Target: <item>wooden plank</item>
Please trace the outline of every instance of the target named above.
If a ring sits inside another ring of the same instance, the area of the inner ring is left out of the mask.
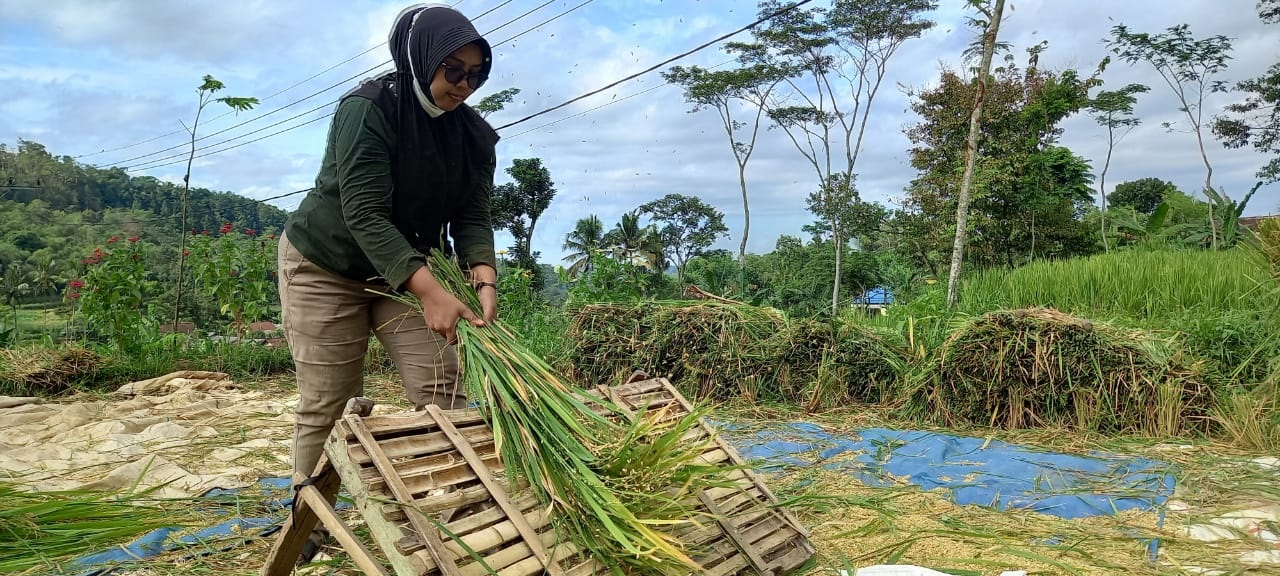
[[[432,432],[418,435],[399,437],[383,441],[379,444],[381,452],[389,459],[396,459],[412,456],[420,456],[444,452],[452,450],[454,446],[442,432]],[[494,440],[492,430],[486,426],[482,425],[459,429],[467,441],[473,444],[490,442]],[[372,461],[367,451],[359,445],[352,445],[349,451],[351,460],[359,464],[370,464]]]
[[[554,563],[541,542],[535,530],[508,497],[504,487],[495,482],[488,468],[475,452],[466,438],[450,423],[437,406],[429,405],[425,409],[436,418],[438,424],[442,430],[456,446],[457,450],[471,466],[483,484],[488,487],[492,497],[505,512],[519,533],[533,550],[536,557],[542,564],[546,572],[553,576],[563,576],[560,567]]]
[[[715,517],[717,522],[728,538],[748,559],[753,567],[762,573],[767,573],[771,568],[737,529],[720,506],[712,499],[700,491],[699,495],[702,502]]]
[[[459,463],[464,462],[460,455],[453,452],[444,452],[437,454],[417,457],[395,462],[394,466],[397,472],[402,478],[416,474]],[[360,470],[361,478],[366,481],[380,481],[381,477],[374,467],[368,467]],[[476,450],[483,458],[495,453],[494,444],[490,442],[475,445]]]
[[[505,510],[495,507],[461,518],[446,525],[451,532],[460,536],[468,534],[476,530],[492,525],[506,518]],[[527,494],[513,501],[522,512],[526,512],[540,505],[537,497],[531,494]]]
[[[326,451],[341,476],[348,492],[363,516],[371,534],[385,554],[385,558],[398,576],[418,576],[424,573],[411,559],[395,552],[394,543],[407,534],[398,524],[396,519],[386,518],[382,511],[383,501],[393,497],[385,491],[370,492],[366,483],[360,480],[358,472],[360,466],[350,461],[348,457],[349,444],[338,434],[331,434],[326,441]],[[398,510],[401,521],[407,521],[402,510]]]
[[[488,574],[485,565],[495,571],[499,571],[526,559],[534,559],[532,549],[523,540],[518,540],[514,544],[484,556],[485,563],[473,562],[460,567],[463,576],[483,576]],[[552,547],[556,545],[556,534],[552,529],[538,535],[544,547]],[[572,549],[576,551],[576,546]]]
[[[474,481],[479,478],[467,462],[459,462],[453,465],[444,467],[433,470],[401,476],[403,482],[413,497],[418,497],[434,490],[447,488]],[[502,469],[497,463],[498,455],[491,454],[483,458],[483,462],[493,468]],[[381,479],[367,481],[371,490],[384,490],[385,480]]]
[[[305,501],[299,501],[290,516],[285,521],[260,572],[261,576],[286,576],[292,572],[293,568],[319,517]],[[317,466],[317,489],[328,497],[336,496],[342,479],[323,454]],[[295,485],[305,481],[300,473],[292,477]]]
[[[388,487],[395,499],[403,503],[413,502],[413,498],[399,478],[387,456],[382,452],[378,444],[363,425],[359,416],[350,415],[346,418],[359,443],[363,446],[375,465],[384,475]],[[451,558],[443,558],[444,548],[435,528],[422,513],[410,505],[404,509],[410,522],[418,533],[427,542],[427,550],[435,562],[437,567],[444,576],[459,576],[458,569]]]
[[[738,554],[733,556],[711,569],[706,571],[707,576],[727,576],[731,574],[737,574],[742,570],[749,567],[749,561],[743,554]]]
[[[386,436],[394,436],[416,431],[429,432],[435,431],[435,421],[422,411],[363,417],[363,421],[372,434],[382,442]],[[485,422],[482,414],[477,410],[442,410],[456,427],[468,427]],[[356,436],[348,429],[344,429],[342,435],[347,440],[354,441]]]
[[[366,574],[372,576],[389,576],[383,566],[376,561],[369,550],[342,521],[333,510],[323,494],[313,486],[306,486],[299,490],[298,495],[306,501],[312,511],[316,513],[322,523],[328,528],[330,533],[342,546],[359,568]]]
[[[411,502],[412,506],[425,514],[431,514],[454,508],[485,501],[491,498],[488,490],[483,484],[464,488],[443,494],[416,499]],[[390,520],[407,519],[407,515],[403,512],[406,507],[399,504],[384,504],[381,509],[384,517]]]

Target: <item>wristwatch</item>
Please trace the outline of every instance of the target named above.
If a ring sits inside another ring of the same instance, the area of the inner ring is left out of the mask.
[[[496,291],[497,286],[496,283],[491,282],[487,282],[481,281],[473,284],[473,288],[477,293],[481,289],[486,286],[491,287]]]

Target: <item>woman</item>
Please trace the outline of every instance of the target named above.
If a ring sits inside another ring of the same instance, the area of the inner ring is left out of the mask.
[[[342,97],[332,121],[315,187],[288,221],[279,247],[280,289],[284,327],[294,360],[299,394],[293,444],[293,474],[310,477],[323,450],[323,443],[348,400],[362,393],[364,360],[371,330],[389,352],[403,380],[408,399],[420,408],[432,403],[446,409],[465,407],[465,398],[458,385],[456,352],[451,348],[460,318],[480,327],[496,316],[496,272],[489,204],[495,166],[496,132],[464,101],[485,82],[492,64],[492,50],[464,15],[445,6],[419,4],[403,10],[395,20],[388,40],[396,71],[366,81]],[[483,318],[478,318],[436,281],[426,264],[429,249],[455,249],[483,304]],[[423,315],[409,314],[409,307],[368,290],[410,292],[422,301]]]

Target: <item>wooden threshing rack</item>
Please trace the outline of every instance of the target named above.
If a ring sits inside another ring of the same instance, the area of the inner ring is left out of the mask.
[[[559,542],[547,510],[529,491],[507,485],[492,433],[477,410],[443,410],[431,405],[427,410],[371,417],[372,402],[356,398],[336,424],[313,478],[296,493],[294,510],[286,522],[261,572],[263,576],[286,576],[316,522],[322,522],[365,574],[390,576],[383,564],[343,523],[331,507],[341,484],[345,486],[394,574],[398,576],[482,576],[495,572],[503,576],[592,576],[608,574],[601,563],[580,553],[572,542]],[[677,528],[681,540],[698,548],[693,556],[709,576],[757,575],[786,576],[807,563],[816,555],[805,529],[754,473],[744,467],[730,475],[737,486],[703,490],[699,495],[700,512],[716,517],[716,521]],[[613,387],[601,386],[595,391],[626,410],[669,408],[665,418],[677,418],[690,412],[690,403],[664,378],[651,379],[638,372],[629,382]],[[704,420],[687,440],[713,439],[703,457],[706,462],[739,465],[745,462]]]

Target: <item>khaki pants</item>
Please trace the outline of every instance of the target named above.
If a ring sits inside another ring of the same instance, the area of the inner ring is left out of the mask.
[[[426,326],[424,318],[406,305],[366,290],[388,291],[387,286],[349,280],[327,272],[308,260],[282,235],[278,249],[279,282],[284,332],[292,353],[299,396],[293,442],[293,470],[305,477],[312,475],[334,422],[340,416],[348,400],[363,393],[363,372],[370,332],[374,334],[390,354],[402,379],[408,400],[420,409],[431,403],[446,409],[464,408],[466,404],[464,393],[458,385],[458,362],[455,349],[447,344],[443,337]]]

